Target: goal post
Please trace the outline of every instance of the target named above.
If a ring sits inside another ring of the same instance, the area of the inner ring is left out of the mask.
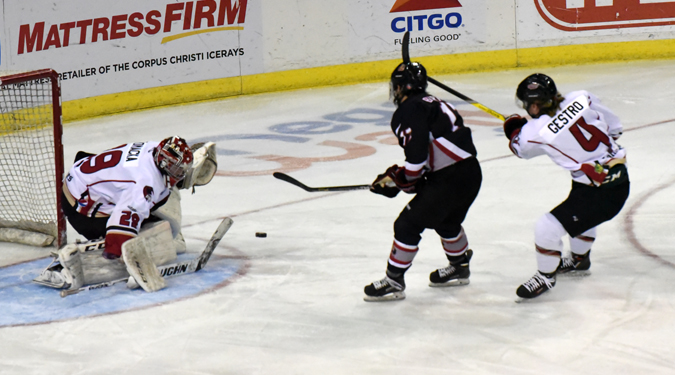
[[[38,246],[55,246],[60,247],[66,243],[66,221],[61,209],[62,183],[64,168],[62,137],[62,120],[60,84],[58,75],[52,68],[13,74],[4,74],[0,71],[0,241],[18,242]]]

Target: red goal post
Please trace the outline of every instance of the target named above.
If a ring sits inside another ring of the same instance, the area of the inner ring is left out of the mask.
[[[38,246],[52,245],[60,247],[66,243],[66,221],[61,208],[61,192],[64,169],[62,138],[62,120],[60,82],[57,74],[52,68],[28,72],[9,74],[0,73],[0,241],[23,243]]]

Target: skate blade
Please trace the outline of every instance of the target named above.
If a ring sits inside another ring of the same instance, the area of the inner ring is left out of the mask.
[[[456,279],[443,283],[436,283],[430,282],[429,285],[431,287],[450,287],[466,285],[470,283],[469,279],[468,278],[466,279]]]
[[[572,278],[577,278],[586,277],[591,275],[591,271],[590,270],[586,270],[580,271],[582,270],[578,270],[576,271],[572,271],[564,273],[557,274],[557,276],[561,277]]]
[[[523,303],[527,304],[528,303],[534,303],[535,300],[541,300],[541,297],[547,295],[550,291],[550,289],[534,297],[530,298],[517,297],[514,301],[514,302],[519,304]]]
[[[68,288],[69,285],[64,282],[59,284],[53,283],[46,281],[44,281],[35,279],[31,281],[36,284],[37,284],[56,289],[64,289]]]
[[[364,301],[371,302],[383,302],[399,300],[405,299],[405,294],[402,290],[401,292],[397,292],[393,293],[383,296],[364,296]]]

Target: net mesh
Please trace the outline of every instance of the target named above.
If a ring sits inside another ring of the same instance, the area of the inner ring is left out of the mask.
[[[58,236],[58,212],[56,196],[56,181],[54,123],[52,84],[50,79],[30,79],[29,81],[0,85],[0,227],[15,228]]]

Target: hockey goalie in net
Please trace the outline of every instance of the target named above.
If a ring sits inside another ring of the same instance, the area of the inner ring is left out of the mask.
[[[122,145],[97,154],[79,152],[74,164],[64,179],[62,190],[63,211],[69,223],[78,233],[86,238],[88,242],[67,245],[53,254],[54,260],[33,282],[57,289],[76,289],[83,286],[128,277],[131,269],[122,256],[124,244],[145,237],[153,237],[152,247],[148,250],[152,267],[173,262],[178,254],[186,251],[186,245],[181,232],[181,210],[179,189],[192,189],[210,183],[217,169],[216,151],[214,142],[196,144],[190,147],[182,137],[173,136],[160,141],[138,142]]]

